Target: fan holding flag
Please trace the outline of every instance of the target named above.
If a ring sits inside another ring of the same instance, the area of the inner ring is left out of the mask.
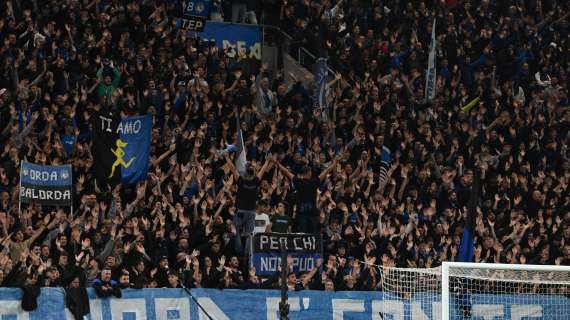
[[[234,223],[237,234],[235,242],[235,248],[237,252],[242,253],[244,252],[242,236],[246,236],[246,248],[249,247],[250,235],[254,229],[255,210],[261,179],[269,167],[271,156],[267,157],[265,162],[256,175],[254,165],[246,160],[246,151],[243,139],[243,135],[240,124],[239,114],[236,109],[237,137],[237,143],[230,148],[236,151],[235,165],[231,160],[228,152],[225,153],[226,162],[237,184],[238,188],[236,198],[236,207],[237,211],[234,217]]]

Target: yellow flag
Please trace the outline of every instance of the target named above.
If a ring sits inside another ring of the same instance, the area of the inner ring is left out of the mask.
[[[461,111],[464,112],[468,112],[479,103],[480,99],[480,97],[477,97],[461,108]]]

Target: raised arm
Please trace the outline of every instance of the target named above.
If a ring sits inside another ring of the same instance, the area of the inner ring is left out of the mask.
[[[317,273],[322,265],[322,258],[321,258],[317,260],[317,261],[314,268],[310,270],[308,274],[307,272],[307,276],[302,279],[302,283],[304,287],[305,286],[312,281],[313,278]]]
[[[57,229],[50,230],[45,239],[42,243],[42,245],[46,245],[50,246],[52,241],[58,236],[60,232],[59,228],[55,228]],[[66,224],[66,222],[63,223]]]
[[[336,73],[335,76],[335,78],[328,83],[326,85],[327,89],[328,88],[332,87],[336,82],[341,80],[342,79],[342,75],[340,73]]]
[[[176,149],[176,144],[172,144],[171,146],[170,144],[169,150],[166,151],[155,160],[153,161],[151,161],[151,166],[158,166],[160,163],[161,162],[173,153]]]
[[[106,244],[103,250],[100,254],[96,256],[96,260],[97,259],[101,261],[105,261],[109,255],[111,255],[112,252],[115,247],[115,245],[116,241],[114,236],[111,237],[111,238]]]
[[[319,176],[319,180],[322,181],[326,178],[326,177],[336,166],[341,157],[343,157],[344,153],[341,153],[335,157],[330,165],[324,171],[323,170]]]
[[[28,247],[35,242],[38,238],[45,230],[49,223],[49,226],[49,227],[53,227],[55,220],[51,223],[48,222],[50,222],[51,217],[50,215],[46,215],[43,220],[43,224],[39,229],[35,231],[31,237],[29,239],[25,241],[25,244],[26,248]]]
[[[282,165],[279,161],[275,160],[275,163],[281,172],[291,180],[293,180],[294,176],[286,167]]]
[[[270,154],[268,157],[267,156],[263,165],[257,174],[257,178],[260,180],[261,180],[269,168],[271,159],[272,156]]]
[[[231,160],[228,154],[225,155],[226,162],[229,167],[231,172],[234,177],[234,180],[237,181],[239,177],[239,173],[237,170],[237,169],[234,164]]]

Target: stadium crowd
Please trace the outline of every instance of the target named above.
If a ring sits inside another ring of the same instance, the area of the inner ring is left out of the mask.
[[[262,279],[247,263],[248,232],[319,232],[324,238],[324,257],[311,272],[288,274],[289,289],[374,290],[381,286],[379,265],[389,267],[428,268],[456,259],[475,172],[480,175],[482,188],[477,208],[475,262],[570,265],[570,161],[568,152],[570,63],[569,5],[566,1],[546,0],[507,1],[285,0],[281,3],[280,28],[293,37],[294,43],[329,59],[330,66],[339,73],[328,85],[329,115],[326,119],[312,105],[313,86],[302,81],[287,85],[282,71],[262,68],[259,73],[245,74],[240,54],[230,59],[224,51],[175,27],[181,8],[178,1],[135,0],[2,1],[0,24],[0,179],[0,281],[2,286],[93,286],[100,296],[120,296],[120,288],[135,287],[278,288],[278,276]],[[150,169],[147,181],[134,185],[111,186],[94,179],[92,169],[97,159],[91,153],[91,116],[103,110],[127,115],[150,114],[153,120]],[[39,164],[73,164],[74,209],[18,204],[20,160]],[[437,37],[437,75],[435,99],[424,100],[426,66],[434,17]],[[248,162],[246,173],[238,174],[229,144],[236,144],[236,114],[240,116]],[[248,1],[214,2],[216,20],[253,12]],[[381,179],[381,157],[390,151],[391,159],[386,180]],[[466,113],[460,109],[478,96],[481,102]]]

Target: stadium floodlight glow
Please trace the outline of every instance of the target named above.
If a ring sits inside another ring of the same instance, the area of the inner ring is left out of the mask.
[[[570,319],[570,266],[502,264],[478,263],[443,262],[441,269],[441,290],[442,300],[441,319],[449,320],[474,318],[481,319],[492,319],[496,318],[507,319]]]

